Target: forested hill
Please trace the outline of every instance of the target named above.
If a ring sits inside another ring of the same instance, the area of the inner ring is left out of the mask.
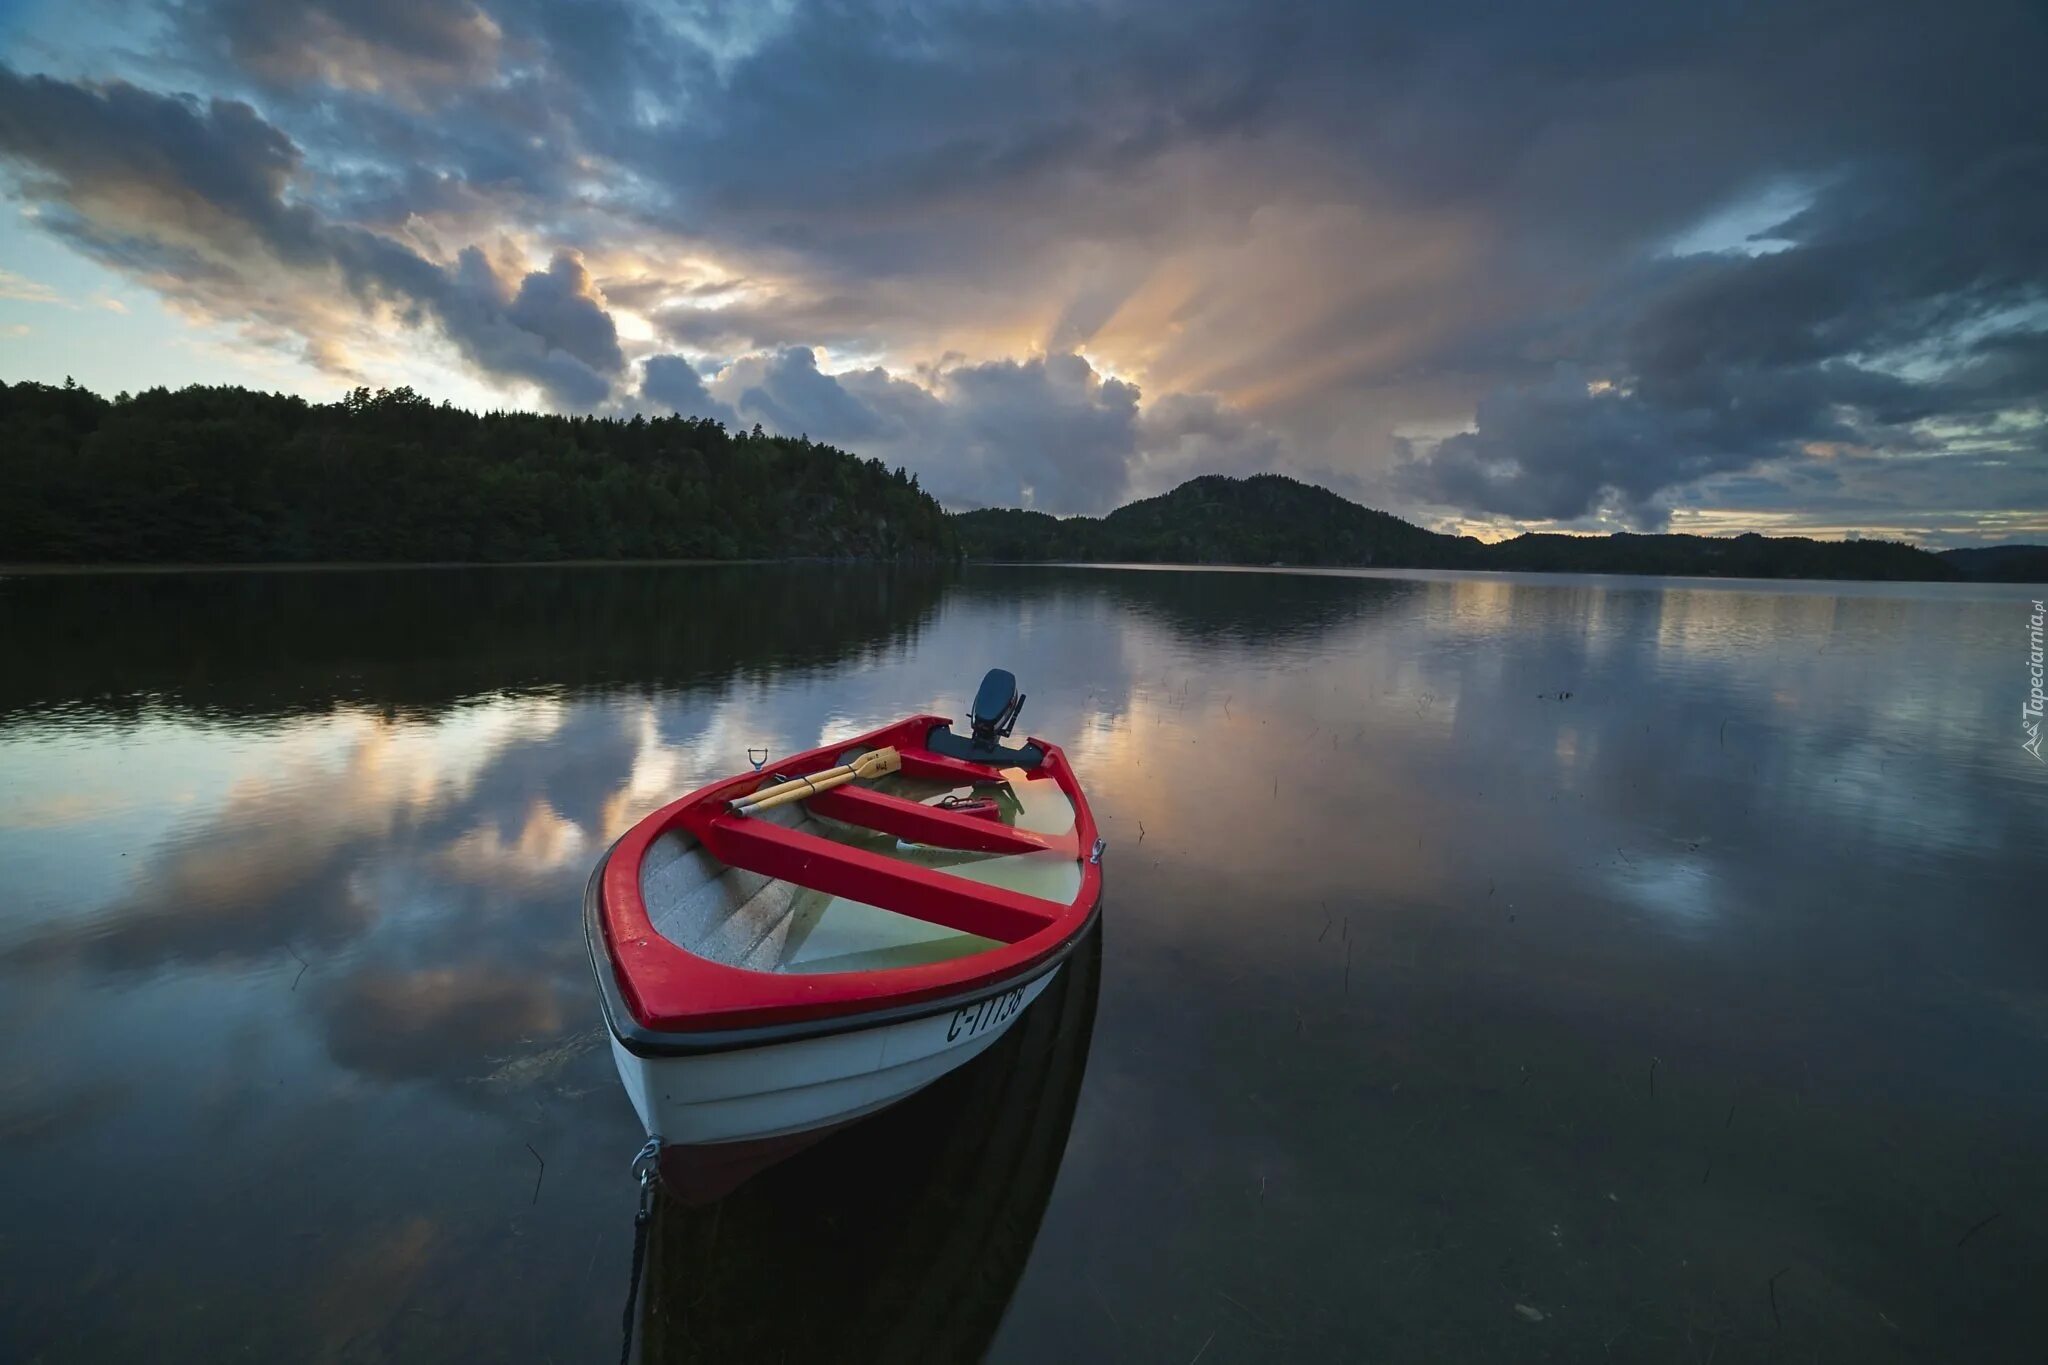
[[[1959,548],[1939,552],[1941,558],[1960,572],[1963,577],[1977,580],[2048,584],[2048,546],[2028,544]]]
[[[1323,488],[1277,475],[1245,477],[1201,476],[1159,496],[1128,504],[1101,518],[1055,518],[1042,513],[1009,509],[984,509],[954,515],[964,551],[970,558],[1354,566],[1455,567],[1480,543],[1433,533],[1391,515],[1359,506]]]
[[[629,421],[510,412],[479,415],[428,401],[409,390],[355,392],[333,405],[230,387],[158,389],[109,401],[79,387],[20,383],[0,387],[0,563],[97,562],[543,561],[565,559],[813,557],[952,559],[959,553],[952,523],[912,475],[806,440],[729,432],[716,422],[682,417]]]
[[[227,386],[158,390],[108,400],[74,385],[0,384],[0,563],[501,562],[573,559],[810,558],[1057,560],[1405,567],[1860,579],[2041,578],[2048,570],[2048,547],[2007,546],[1933,554],[1891,542],[1671,535],[1525,535],[1491,545],[1436,533],[1285,476],[1203,477],[1095,519],[996,508],[947,516],[911,474],[811,441],[728,431],[718,422],[684,417],[622,420],[506,412],[477,415],[402,390],[354,393],[332,405]]]
[[[986,509],[954,515],[963,551],[969,558],[999,560],[1060,560],[1408,567],[1746,577],[1943,580],[1972,575],[1970,568],[1908,545],[1875,540],[1821,541],[1798,537],[1657,535],[1579,536],[1531,533],[1493,544],[1435,533],[1387,514],[1359,506],[1325,489],[1274,474],[1241,479],[1210,475],[1190,481],[1164,495],[1127,505],[1101,518],[1061,518],[1015,509]]]

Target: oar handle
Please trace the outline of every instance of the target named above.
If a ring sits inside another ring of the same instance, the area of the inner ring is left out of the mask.
[[[843,784],[858,777],[875,776],[898,771],[901,764],[900,754],[893,748],[882,748],[862,755],[852,763],[770,785],[729,802],[730,809],[738,813],[750,813],[773,808]]]
[[[852,775],[853,770],[850,764],[839,767],[765,786],[747,795],[735,799],[729,804],[735,810],[755,807],[765,801],[789,793],[807,793],[818,788],[820,783]]]
[[[740,813],[756,814],[805,799],[816,793],[826,791],[851,782],[858,774],[850,768],[813,778],[797,780],[780,791],[734,809]]]

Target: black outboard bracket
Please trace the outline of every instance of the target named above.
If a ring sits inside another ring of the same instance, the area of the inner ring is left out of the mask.
[[[1033,769],[1045,758],[1044,750],[1029,742],[1013,748],[1000,743],[1012,733],[1025,700],[1011,671],[991,668],[981,682],[969,715],[970,736],[962,738],[948,725],[935,726],[927,737],[927,746],[932,752],[973,762]]]

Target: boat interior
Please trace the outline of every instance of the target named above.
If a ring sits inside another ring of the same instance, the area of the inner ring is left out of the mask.
[[[977,693],[965,737],[934,716],[903,723],[886,732],[894,742],[814,752],[788,770],[713,787],[649,845],[640,862],[640,896],[655,932],[698,958],[745,970],[786,974],[864,972],[944,961],[998,948],[1028,937],[1069,911],[1085,881],[1071,774],[1038,743],[1006,745],[1025,700],[1011,673],[990,670]]]
[[[1002,940],[955,928],[726,863],[687,830],[673,827],[652,843],[641,864],[641,889],[651,922],[665,938],[694,955],[733,967],[778,973],[870,971],[952,959],[1001,946]],[[1076,897],[1082,882],[1081,860],[1069,846],[1019,852],[989,852],[913,842],[884,831],[817,813],[810,802],[796,802],[748,818],[902,863],[1054,903],[1049,909],[1064,908]],[[1055,838],[1074,833],[1075,808],[1055,780],[1009,767],[995,784],[960,785],[898,772],[863,785],[863,789],[938,809],[968,802],[993,801],[993,824]]]

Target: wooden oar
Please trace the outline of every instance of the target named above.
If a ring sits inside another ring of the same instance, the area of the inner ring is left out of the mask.
[[[845,784],[859,778],[870,778],[900,771],[902,758],[894,747],[886,747],[866,753],[850,764],[771,785],[730,803],[730,809],[736,813],[757,814]]]

